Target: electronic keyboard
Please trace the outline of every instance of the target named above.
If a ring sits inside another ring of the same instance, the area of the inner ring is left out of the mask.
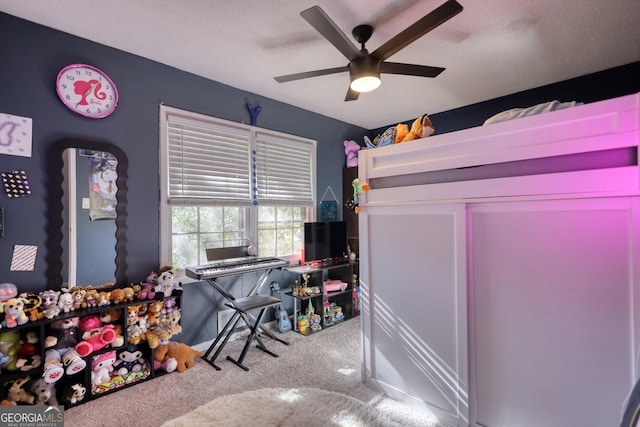
[[[258,257],[249,257],[249,258],[225,260],[218,261],[210,264],[191,267],[186,267],[186,275],[191,278],[199,280],[205,280],[225,276],[251,272],[269,269],[285,267],[289,265],[289,261],[283,259],[270,257],[256,258]]]

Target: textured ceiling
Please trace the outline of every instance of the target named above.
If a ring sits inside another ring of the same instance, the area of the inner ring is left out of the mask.
[[[298,13],[318,4],[349,38],[354,26],[368,22],[376,28],[366,47],[372,51],[446,0],[267,0],[111,0],[102,2],[83,0],[0,0],[0,11],[160,62],[191,73],[369,129],[409,120],[425,113],[432,114],[640,60],[640,0],[458,0],[464,8],[462,12],[391,57],[389,61],[446,67],[436,79],[382,74],[382,86],[373,92],[362,94],[357,101],[343,102],[349,81],[347,72],[278,84],[273,76],[344,66],[348,62],[337,49],[318,34]]]

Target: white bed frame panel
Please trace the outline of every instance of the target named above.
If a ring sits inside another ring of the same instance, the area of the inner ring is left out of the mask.
[[[360,195],[360,261],[365,382],[396,397],[419,406],[453,425],[495,427],[619,425],[624,399],[638,376],[640,310],[636,296],[640,291],[640,171],[637,160],[640,137],[640,93],[568,109],[359,152],[359,181],[371,183],[372,189]],[[630,161],[612,166],[513,176],[498,176],[512,162],[596,153],[603,156],[620,149]],[[475,179],[473,167],[495,166],[496,178]],[[463,180],[438,182],[440,172],[454,177],[458,168],[467,168]],[[419,184],[426,175],[429,183]],[[410,186],[402,183],[408,175]]]

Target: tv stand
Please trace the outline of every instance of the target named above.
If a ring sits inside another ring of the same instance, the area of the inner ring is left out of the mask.
[[[357,263],[340,258],[333,258],[328,264],[323,262],[283,268],[284,276],[284,283],[291,288],[285,295],[293,298],[293,330],[305,335],[309,335],[340,323],[351,318],[359,315],[358,301],[359,297],[359,287],[356,279],[354,284],[354,274]],[[307,315],[310,302],[313,309],[312,315],[316,315],[316,328],[311,328],[311,319]],[[294,293],[293,287],[297,283],[301,287],[306,286],[308,293]],[[345,283],[337,289],[333,287],[328,287],[327,281],[336,281]],[[300,328],[300,321],[306,322],[306,327]]]

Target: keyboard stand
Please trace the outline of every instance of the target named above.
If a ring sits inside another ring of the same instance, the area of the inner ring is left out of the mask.
[[[281,299],[271,296],[266,296],[258,294],[266,282],[272,269],[264,271],[254,287],[250,291],[247,297],[237,299],[221,287],[215,278],[205,280],[229,301],[226,305],[235,310],[234,314],[227,322],[202,358],[217,370],[222,370],[215,362],[230,338],[239,321],[243,320],[250,331],[240,357],[236,361],[227,355],[227,359],[246,371],[249,369],[242,364],[253,338],[259,343],[255,347],[275,357],[279,356],[268,350],[258,334],[258,330],[271,338],[288,346],[289,343],[277,337],[260,323],[267,308],[281,304]],[[253,316],[250,311],[260,310],[258,316]],[[215,350],[213,357],[208,357]]]

